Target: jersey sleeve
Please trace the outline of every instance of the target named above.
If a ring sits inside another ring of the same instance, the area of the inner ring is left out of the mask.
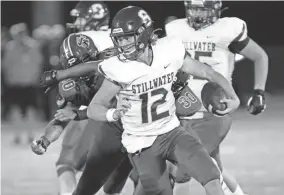
[[[170,51],[172,51],[173,56],[176,66],[177,70],[178,70],[182,67],[184,59],[186,56],[186,51],[184,47],[184,45],[181,39],[180,39],[176,37],[171,41],[171,44]]]
[[[175,29],[175,26],[173,22],[171,22],[165,25],[166,36],[170,37],[171,36],[177,36],[178,34]]]
[[[116,85],[117,85],[123,88],[125,86],[129,84],[134,80],[133,75],[131,75],[131,70],[129,70],[125,64],[117,59],[119,58],[113,57],[112,58],[105,60],[98,65],[98,71],[107,79]]]
[[[180,19],[176,20],[170,22],[165,25],[166,36],[169,37],[180,37],[181,35],[180,33],[181,25],[179,25],[181,21],[180,20]]]
[[[249,41],[246,22],[238,18],[230,18],[229,25],[230,23],[230,43],[228,47],[230,51],[234,53],[238,53],[244,49],[248,43]]]

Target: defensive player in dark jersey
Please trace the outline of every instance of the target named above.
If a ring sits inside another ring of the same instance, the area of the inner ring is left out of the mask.
[[[82,178],[87,185],[80,188],[80,181],[78,186],[83,192],[83,194],[95,194],[105,182],[113,171],[119,166],[118,170],[121,174],[114,172],[112,177],[108,180],[104,189],[106,194],[112,194],[119,193],[125,182],[132,167],[130,164],[126,155],[122,150],[120,139],[122,128],[119,122],[115,123],[102,123],[89,120],[85,128],[78,133],[78,121],[86,119],[86,109],[78,110],[78,106],[87,106],[99,87],[104,78],[99,75],[92,74],[84,77],[66,79],[60,82],[58,86],[59,95],[57,102],[60,109],[56,112],[55,117],[48,125],[43,136],[32,144],[33,151],[38,154],[43,154],[51,143],[56,141],[65,128],[72,125],[72,129],[73,133],[66,134],[63,140],[63,145],[59,161],[63,160],[62,164],[66,165],[71,171],[78,170],[82,170],[87,158],[86,171],[82,174]],[[68,68],[81,62],[85,62],[91,60],[96,60],[101,57],[93,43],[91,37],[85,36],[83,37],[89,41],[89,47],[84,47],[78,46],[76,42],[77,38],[81,37],[81,33],[76,33],[68,36],[64,41],[60,49],[62,67]],[[73,53],[72,58],[68,59],[66,53]],[[64,45],[70,45],[70,50],[66,50]],[[90,144],[93,144],[90,151],[89,150]],[[69,122],[70,118],[74,120]],[[75,185],[72,190],[69,194],[74,190]]]
[[[43,154],[51,143],[58,139],[61,133],[65,131],[65,135],[63,139],[62,148],[58,161],[56,163],[57,171],[60,183],[61,195],[69,194],[76,188],[76,183],[75,172],[81,170],[85,164],[88,151],[90,145],[94,140],[94,146],[95,150],[88,155],[97,157],[91,161],[96,169],[93,171],[95,179],[92,179],[91,189],[85,187],[85,190],[89,190],[94,193],[98,191],[115,168],[120,164],[119,168],[115,171],[106,183],[104,190],[105,194],[114,194],[120,192],[126,180],[131,167],[128,159],[120,163],[124,156],[121,151],[120,136],[122,129],[119,123],[115,124],[106,124],[81,119],[86,119],[85,111],[77,108],[87,105],[99,87],[103,78],[96,75],[88,75],[83,77],[66,79],[58,84],[58,96],[57,100],[58,110],[54,118],[48,125],[43,136],[32,144],[33,151],[38,154]],[[76,34],[72,34],[65,39],[60,49],[61,63],[64,70],[79,63],[105,58],[112,52],[104,52],[110,50],[100,51],[112,46],[112,42],[109,37],[108,29],[109,13],[107,6],[101,2],[81,2],[71,11],[71,15],[76,17],[74,24],[67,24],[69,28],[70,32],[81,32]],[[111,155],[118,151],[122,155]],[[113,143],[106,146],[103,143]]]

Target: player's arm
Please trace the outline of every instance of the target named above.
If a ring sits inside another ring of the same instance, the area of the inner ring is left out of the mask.
[[[112,101],[119,92],[121,90],[121,86],[118,85],[111,81],[107,79],[104,79],[104,81],[101,87],[93,98],[87,109],[87,115],[90,119],[98,121],[108,121],[110,122],[115,121],[122,117],[125,112],[130,108],[130,104],[127,99],[122,99],[118,100],[117,106],[116,109],[112,108]]]
[[[223,76],[219,73],[215,71],[210,67],[200,62],[193,59],[185,52],[185,56],[183,64],[181,68],[181,70],[185,72],[194,76],[199,77],[218,84],[224,89],[229,99],[224,100],[223,102],[226,102],[228,108],[224,111],[217,111],[221,114],[224,114],[230,112],[234,110],[239,106],[240,102],[232,86],[228,80]]]
[[[46,127],[45,127],[43,135],[37,140],[33,141],[33,142],[31,145],[32,151],[37,154],[40,155],[44,154],[51,143],[55,142],[60,136],[68,124],[70,120],[58,120],[58,118],[56,116],[54,119],[50,121]],[[74,106],[69,103],[66,105],[66,109],[72,110],[70,109],[76,109]]]
[[[97,72],[98,64],[102,61],[89,61],[91,62],[82,63],[76,66],[74,66],[70,68],[62,70],[57,71],[56,78],[57,81],[61,81],[62,80],[73,77],[78,77],[87,75],[91,72]]]
[[[73,77],[78,77],[87,75],[92,72],[96,72],[98,67],[98,64],[102,61],[89,61],[91,62],[82,63],[67,69],[59,70],[55,70],[45,71],[41,77],[40,80],[40,86],[46,88],[44,87],[49,87],[46,92],[48,91],[60,81]]]
[[[267,79],[269,62],[268,57],[268,56],[264,50],[254,41],[250,38],[248,42],[244,48],[241,51],[237,52],[250,60],[254,63],[254,76],[255,80],[254,85],[254,89],[259,89],[264,91]]]
[[[266,109],[265,97],[264,90],[265,92],[265,87],[267,80],[269,61],[268,57],[266,53],[256,42],[251,39],[250,39],[247,44],[239,53],[254,62],[254,91],[253,96],[250,97],[248,101],[247,106],[248,110],[251,114],[256,115],[264,111],[265,107]]]
[[[233,33],[234,40],[230,43],[229,48],[233,53],[238,53],[251,60],[254,64],[254,92],[252,96],[248,99],[247,107],[250,113],[256,115],[262,112],[266,108],[265,97],[264,90],[265,92],[265,87],[267,80],[269,59],[265,51],[253,40],[247,35],[247,27],[245,22],[237,18],[234,18],[235,22],[233,29]]]
[[[55,119],[53,119],[53,120],[49,122],[44,131],[43,135],[38,139],[33,141],[31,145],[32,151],[37,154],[40,155],[44,154],[50,144],[58,139],[62,133],[65,127],[67,126],[68,122],[61,122]]]

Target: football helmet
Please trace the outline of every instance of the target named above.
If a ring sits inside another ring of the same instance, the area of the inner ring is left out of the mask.
[[[90,60],[95,60],[98,54],[98,50],[91,38],[85,35],[81,34],[71,34],[66,38],[65,38],[60,48],[60,61],[63,69],[66,69],[83,62],[86,62]]]
[[[121,9],[115,16],[112,22],[111,27],[111,37],[114,44],[118,49],[125,59],[130,60],[136,60],[139,56],[144,51],[146,47],[148,47],[152,40],[152,36],[154,35],[154,31],[153,22],[151,18],[147,12],[143,9],[139,7],[135,6],[128,6],[128,7]]]
[[[195,29],[197,30],[208,26],[214,23],[220,18],[222,10],[222,4],[221,0],[190,0],[188,1],[184,1],[186,16],[188,20],[189,25]]]
[[[106,4],[102,2],[86,1],[80,1],[76,6],[75,8],[70,11],[70,15],[75,18],[74,23],[67,23],[67,29],[69,33],[91,30],[99,31],[100,30],[106,30],[109,28],[109,24],[110,16],[109,10]]]

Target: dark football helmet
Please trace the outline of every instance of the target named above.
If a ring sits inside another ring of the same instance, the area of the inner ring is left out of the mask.
[[[111,37],[114,44],[118,49],[124,57],[125,59],[130,60],[136,60],[139,56],[151,42],[154,30],[153,23],[152,19],[146,11],[139,7],[135,6],[128,6],[128,7],[121,9],[115,16],[112,22],[111,27]]]
[[[78,32],[82,31],[93,30],[97,31],[100,30],[106,30],[109,28],[109,24],[110,16],[109,10],[106,4],[102,2],[88,1],[80,1],[76,6],[75,8],[71,10],[70,15],[75,18],[74,23],[67,23],[67,31],[70,33]]]
[[[66,38],[65,38],[60,48],[60,61],[63,69],[66,69],[71,67],[80,63],[86,62],[90,60],[95,60],[98,54],[98,50],[91,38],[85,35],[81,34],[77,34],[73,33],[75,34],[71,34]]]
[[[184,1],[186,16],[188,20],[189,25],[195,29],[197,30],[208,26],[214,23],[220,18],[222,10],[222,4],[221,0],[190,0],[188,1]]]

